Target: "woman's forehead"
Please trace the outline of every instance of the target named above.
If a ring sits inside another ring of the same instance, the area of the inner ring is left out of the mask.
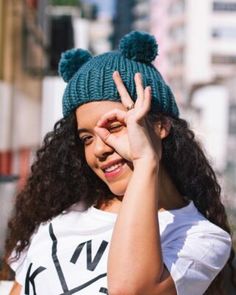
[[[76,116],[78,127],[83,128],[87,128],[87,126],[91,126],[96,125],[97,122],[100,118],[102,116],[106,113],[116,108],[123,110],[125,110],[125,107],[123,106],[121,102],[105,101],[94,101],[82,105],[77,108],[76,111]]]

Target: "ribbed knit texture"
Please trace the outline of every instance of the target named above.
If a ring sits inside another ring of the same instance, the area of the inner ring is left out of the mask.
[[[113,51],[96,56],[90,59],[82,65],[69,81],[63,96],[63,115],[67,116],[81,105],[89,102],[106,100],[113,101],[121,101],[112,77],[114,71],[118,71],[132,99],[135,101],[137,97],[135,87],[134,76],[137,72],[141,73],[144,86],[151,86],[152,92],[152,101],[151,112],[155,113],[160,112],[174,117],[178,117],[179,113],[173,94],[161,75],[153,65],[149,62],[146,63],[127,58],[119,51]]]

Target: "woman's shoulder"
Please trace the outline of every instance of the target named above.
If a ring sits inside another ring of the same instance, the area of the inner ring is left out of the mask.
[[[200,239],[216,241],[218,240],[222,240],[230,244],[231,244],[231,238],[228,232],[227,232],[220,227],[216,225],[203,216],[195,206],[193,201],[190,201],[188,205],[180,209],[167,211],[159,214],[159,218],[163,236],[169,236],[183,238]]]
[[[163,260],[176,284],[176,289],[181,293],[183,289],[185,294],[191,294],[191,288],[195,286],[198,290],[199,294],[204,292],[208,286],[208,282],[211,282],[217,274],[223,267],[226,263],[229,257],[231,249],[231,238],[229,234],[221,228],[208,220],[198,211],[193,202],[190,202],[190,204],[183,208],[162,214],[160,219],[162,224],[164,222],[163,230],[161,235],[162,241],[162,248]]]

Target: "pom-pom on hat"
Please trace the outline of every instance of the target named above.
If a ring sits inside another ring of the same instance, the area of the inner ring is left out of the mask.
[[[61,59],[59,63],[59,73],[68,84],[67,85],[63,97],[63,113],[64,117],[69,115],[78,107],[83,104],[94,101],[102,101],[106,100],[115,101],[121,101],[120,97],[112,77],[114,71],[118,71],[132,99],[135,101],[137,97],[135,86],[134,76],[137,72],[141,73],[144,87],[151,86],[152,92],[152,101],[151,112],[156,113],[160,112],[173,117],[178,117],[179,113],[174,96],[172,92],[158,71],[151,63],[157,55],[158,46],[154,37],[146,32],[133,31],[122,38],[120,42],[118,50],[109,52],[93,57],[87,50],[79,49],[72,49],[62,53]]]

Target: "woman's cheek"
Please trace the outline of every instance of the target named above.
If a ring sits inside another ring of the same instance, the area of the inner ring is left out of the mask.
[[[89,167],[94,171],[95,163],[95,157],[92,152],[91,148],[88,144],[88,146],[85,146],[85,159]]]

